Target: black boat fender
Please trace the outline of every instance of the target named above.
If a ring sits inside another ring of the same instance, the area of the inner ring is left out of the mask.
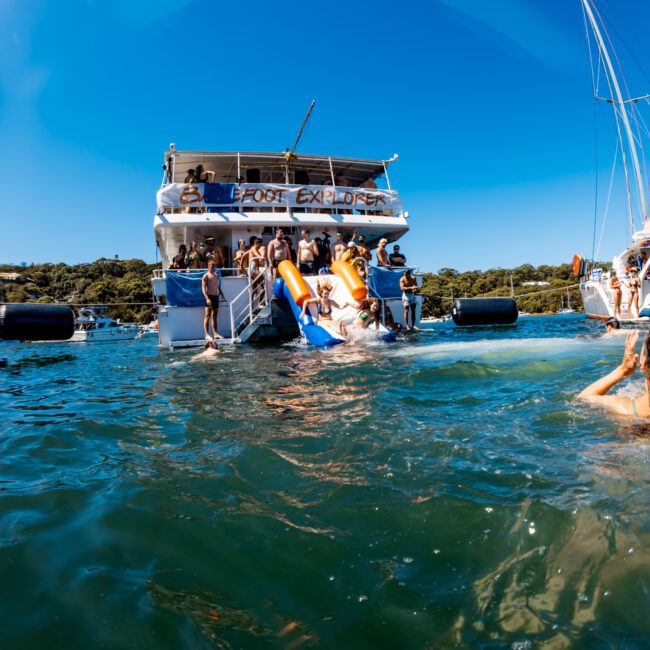
[[[62,340],[70,339],[74,333],[75,321],[74,311],[68,306],[62,305],[24,303],[22,304],[10,304],[0,305],[0,339],[25,341]]]
[[[515,323],[518,317],[518,308],[514,299],[510,298],[467,298],[455,300],[452,307],[452,317],[455,324],[460,326],[473,325],[502,325]]]

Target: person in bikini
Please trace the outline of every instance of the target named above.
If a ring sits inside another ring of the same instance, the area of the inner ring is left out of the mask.
[[[612,271],[610,281],[610,287],[613,291],[613,304],[614,314],[613,314],[615,318],[621,318],[621,309],[622,293],[621,282],[613,269]]]
[[[630,292],[630,303],[628,309],[630,316],[633,316],[632,306],[634,306],[637,319],[640,315],[639,310],[639,291],[641,284],[638,274],[638,269],[632,267],[631,272],[631,277],[628,283],[628,287]]]
[[[204,275],[202,279],[202,290],[206,303],[204,323],[205,338],[211,340],[214,338],[219,339],[224,338],[218,334],[218,328],[217,321],[219,306],[219,295],[224,300],[226,300],[220,285],[220,278],[216,271],[216,266],[215,262],[211,260],[208,264],[208,270]],[[210,336],[209,330],[210,322],[212,323],[213,336]]]
[[[270,242],[267,248],[267,258],[273,270],[273,280],[277,279],[278,273],[277,269],[280,262],[291,259],[288,244],[283,240],[284,233],[281,229],[277,229],[275,234],[275,238]]]
[[[333,319],[332,312],[332,307],[341,310],[348,306],[348,302],[340,305],[330,298],[330,294],[332,290],[332,284],[325,280],[323,283],[317,282],[317,291],[318,297],[308,299],[304,301],[300,317],[304,318],[310,305],[317,305],[318,316],[314,322],[322,321],[326,321],[327,326],[331,327],[339,334],[343,337],[347,337],[348,335],[344,324],[339,321]]]
[[[617,368],[590,385],[578,394],[577,398],[603,408],[617,415],[641,418],[650,418],[650,401],[649,397],[650,381],[650,332],[646,336],[642,346],[640,358],[634,351],[639,337],[639,331],[635,330],[627,334],[622,361]],[[634,398],[617,395],[607,395],[608,391],[621,381],[630,376],[636,371],[639,361],[641,370],[645,377],[645,386],[643,394]]]
[[[374,299],[363,298],[358,303],[357,310],[357,317],[353,324],[353,327],[367,329],[370,325],[372,321],[375,325],[375,329],[379,329],[380,317],[380,308],[378,300]]]

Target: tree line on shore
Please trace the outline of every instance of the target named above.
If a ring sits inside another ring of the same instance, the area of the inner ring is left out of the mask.
[[[567,305],[569,301],[572,309],[582,310],[582,301],[577,279],[574,275],[570,264],[533,266],[528,263],[512,269],[494,269],[459,272],[451,268],[442,268],[436,273],[424,273],[421,293],[424,297],[422,316],[439,317],[450,312],[453,298],[476,297],[510,297],[514,293],[519,309],[533,314],[552,313]],[[526,286],[524,283],[545,283]],[[601,268],[609,268],[608,264],[601,264]],[[568,299],[566,286],[575,285],[568,289]]]
[[[111,305],[109,315],[125,322],[148,322],[152,314],[151,276],[154,270],[160,268],[160,264],[148,264],[141,260],[116,260],[103,258],[93,262],[75,265],[64,264],[0,265],[0,271],[6,279],[0,280],[0,302],[72,303],[78,305]],[[554,312],[567,304],[567,291],[561,288],[578,282],[569,264],[532,266],[525,264],[512,269],[495,269],[462,272],[449,268],[442,268],[436,273],[424,273],[421,294],[424,298],[422,315],[438,317],[450,312],[452,298],[471,297],[510,296],[513,288],[520,309],[534,314]],[[579,287],[575,286],[568,291],[573,309],[582,309]],[[523,286],[527,282],[543,282],[549,285]]]
[[[141,260],[117,260],[102,258],[93,262],[75,265],[57,264],[34,264],[26,266],[0,265],[0,273],[19,276],[14,280],[0,279],[2,288],[0,300],[8,302],[67,303],[77,305],[111,305],[108,312],[111,317],[126,322],[148,323],[152,316],[152,292],[151,277],[154,270],[160,268],[161,264],[148,264]]]

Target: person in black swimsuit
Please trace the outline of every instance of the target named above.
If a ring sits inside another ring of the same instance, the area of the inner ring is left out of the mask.
[[[219,295],[223,300],[227,300],[221,288],[220,278],[216,271],[216,266],[215,262],[211,260],[208,264],[208,270],[202,279],[202,290],[206,303],[204,326],[205,335],[206,339],[211,340],[214,338],[219,339],[223,338],[218,332],[217,320],[219,305]],[[209,332],[210,322],[212,326],[213,335],[211,336]]]

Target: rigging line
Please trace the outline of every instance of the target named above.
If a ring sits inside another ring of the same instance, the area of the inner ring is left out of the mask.
[[[588,27],[586,12],[584,7],[585,6],[581,4],[583,19],[585,30],[585,35],[587,43],[589,59],[592,81],[592,87],[594,95],[598,95],[598,90],[596,80],[594,73],[593,56],[591,44],[590,33]],[[599,60],[598,73],[600,70],[600,62]]]
[[[618,130],[622,145],[621,150],[626,182],[627,200],[631,231],[635,232],[633,205],[629,170],[628,170],[626,149],[621,138],[621,130],[620,121],[623,121],[627,135],[629,139],[628,146],[638,191],[643,203],[644,192],[637,155],[633,140],[632,130],[623,101],[613,63],[604,42],[603,35],[607,39],[619,71],[622,77],[622,67],[607,28],[605,22],[595,6],[592,0],[590,6],[591,15],[595,14],[594,19],[594,28],[600,32],[600,37],[597,42],[602,55],[606,58],[609,64],[606,76],[610,94],[613,99],[612,84],[616,87],[618,102],[612,102]],[[623,77],[624,88],[629,99],[630,95],[625,78]],[[619,102],[622,106],[617,106]]]
[[[610,176],[610,180],[609,187],[601,231],[594,259],[594,261],[599,254],[602,242],[604,231],[605,226],[609,209],[617,161],[619,146],[621,145],[617,140],[614,159]]]
[[[592,104],[594,124],[594,135],[595,157],[595,185],[594,208],[594,219],[592,239],[592,251],[591,260],[595,259],[595,247],[598,211],[598,198],[599,176],[599,169],[598,162],[599,158],[598,139],[598,131],[596,105],[596,99],[592,99]]]
[[[639,133],[640,146],[643,165],[642,170],[643,180],[646,192],[647,194],[649,189],[649,184],[647,162],[645,151],[642,141],[641,126],[648,136],[648,128],[641,112],[636,105],[632,105],[632,108]]]
[[[639,70],[646,80],[650,83],[650,78],[633,51],[628,45],[611,21],[607,21],[612,31],[619,39],[621,44],[631,57],[636,64]],[[643,42],[627,24],[623,15],[616,8],[615,2],[610,5],[611,13],[615,13],[629,33],[640,46],[646,54],[650,54]]]

